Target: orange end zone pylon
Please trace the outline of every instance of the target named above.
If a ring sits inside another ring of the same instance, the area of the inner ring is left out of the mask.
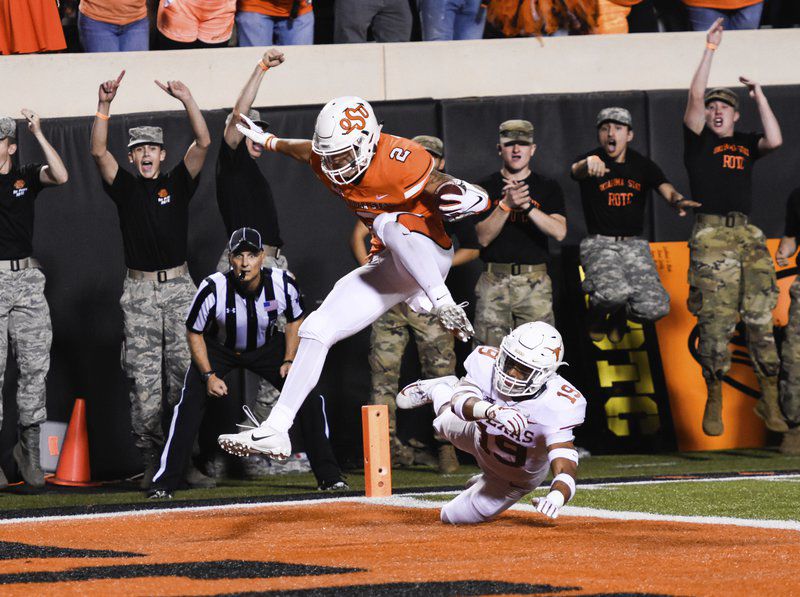
[[[90,463],[89,458],[88,435],[86,421],[86,406],[84,398],[77,398],[75,403],[60,455],[55,476],[45,479],[52,484],[70,486],[96,486],[101,484],[90,481]]]
[[[389,414],[387,405],[368,405],[362,407],[362,420],[365,484],[365,493],[367,497],[385,497],[391,495],[391,461],[389,437]]]

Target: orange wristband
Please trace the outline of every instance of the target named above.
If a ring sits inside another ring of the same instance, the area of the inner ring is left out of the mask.
[[[511,212],[512,210],[512,208],[508,207],[504,204],[502,202],[502,200],[498,202],[498,206],[502,211],[507,212]]]
[[[717,50],[718,46],[719,45],[709,42],[706,43],[706,48],[712,51],[713,51]]]
[[[109,117],[111,116],[103,114],[98,111],[97,113],[96,111],[96,117],[101,119],[102,120],[107,121],[111,118]]]
[[[266,72],[270,67],[262,59],[260,60],[259,60],[258,64],[262,71]]]

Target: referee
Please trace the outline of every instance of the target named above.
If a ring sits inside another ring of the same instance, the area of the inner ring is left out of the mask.
[[[194,439],[201,423],[206,395],[216,399],[226,396],[229,390],[223,379],[232,369],[243,368],[254,372],[280,389],[292,364],[299,342],[298,330],[305,314],[299,290],[293,278],[283,269],[261,268],[265,257],[261,235],[253,228],[240,228],[233,233],[228,244],[231,269],[225,273],[214,273],[201,283],[186,318],[187,338],[192,360],[185,377],[180,401],[174,410],[170,433],[148,496],[155,499],[171,498],[189,461]],[[310,411],[307,415],[299,418],[312,468],[321,488],[329,489],[342,478],[324,431],[308,428],[315,421],[325,421]],[[277,330],[277,319],[282,314],[286,317],[285,335]],[[310,409],[321,408],[321,400],[307,400]]]

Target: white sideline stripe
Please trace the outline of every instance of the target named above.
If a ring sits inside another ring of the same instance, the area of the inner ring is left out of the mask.
[[[730,517],[666,515],[652,513],[606,510],[583,507],[575,507],[565,506],[559,512],[565,516],[586,517],[632,521],[636,520],[643,521],[678,522],[682,523],[701,524],[727,525],[760,528],[800,531],[800,521],[746,519]],[[443,504],[422,500],[416,496],[393,496],[374,501],[383,505],[395,507],[418,508],[440,508]],[[537,512],[532,505],[518,503],[511,507],[513,511]]]
[[[418,498],[424,495],[436,496],[441,495],[455,495],[455,491],[424,491],[424,492],[395,495],[385,498],[347,497],[336,497],[316,499],[269,502],[227,504],[221,505],[164,508],[143,510],[71,515],[58,515],[39,517],[25,517],[6,519],[0,519],[0,526],[24,524],[107,519],[112,518],[157,516],[157,515],[239,510],[347,502],[421,509],[439,509],[444,502],[431,502]],[[627,520],[650,520],[707,524],[725,524],[763,528],[774,528],[800,531],[800,521],[763,520],[726,517],[683,516],[594,509],[590,508],[565,506],[561,511],[567,515]],[[800,479],[800,475],[774,475],[776,476],[732,477],[712,479],[675,479],[655,481],[627,482],[617,482],[604,484],[578,485],[579,489],[591,489],[624,485],[681,482],[718,482],[755,479],[762,480],[793,480]],[[517,504],[511,508],[526,511],[535,511],[534,507],[523,504]]]

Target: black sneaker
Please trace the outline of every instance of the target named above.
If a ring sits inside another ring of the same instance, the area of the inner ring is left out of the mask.
[[[173,495],[170,491],[163,489],[151,489],[147,495],[147,499],[154,500],[164,500],[173,499]]]
[[[330,481],[322,481],[318,487],[318,491],[329,491],[333,492],[340,491],[349,491],[350,487],[345,481],[341,479]]]

